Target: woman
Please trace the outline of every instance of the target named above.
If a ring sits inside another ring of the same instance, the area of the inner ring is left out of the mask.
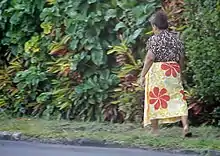
[[[158,127],[158,123],[173,123],[181,120],[183,125],[183,133],[186,138],[192,135],[189,131],[188,120],[188,110],[186,101],[181,80],[184,61],[184,49],[182,44],[178,37],[168,31],[168,18],[162,11],[158,11],[150,20],[153,29],[154,35],[148,40],[147,45],[147,54],[145,60],[143,69],[141,73],[140,82],[144,87],[145,83],[145,99],[144,122],[144,126],[151,124],[152,126],[152,133],[157,135],[159,134]]]

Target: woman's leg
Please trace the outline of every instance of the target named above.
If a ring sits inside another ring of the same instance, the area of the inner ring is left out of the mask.
[[[153,119],[152,121],[151,119],[152,127],[152,133],[158,135],[159,134],[159,130],[158,119]]]
[[[183,127],[183,132],[185,137],[189,137],[193,134],[189,132],[189,125],[188,120],[188,116],[182,116],[181,119]]]

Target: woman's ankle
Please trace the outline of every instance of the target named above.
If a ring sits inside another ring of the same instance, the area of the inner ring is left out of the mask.
[[[159,129],[153,129],[152,127],[151,132],[151,134],[154,136],[159,136]]]

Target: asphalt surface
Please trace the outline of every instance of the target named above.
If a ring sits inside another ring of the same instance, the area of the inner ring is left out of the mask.
[[[108,148],[88,147],[69,146],[61,145],[56,145],[44,144],[36,143],[22,142],[4,141],[0,140],[0,156],[186,156],[186,155],[163,153],[158,152],[141,150],[131,149],[126,149]]]

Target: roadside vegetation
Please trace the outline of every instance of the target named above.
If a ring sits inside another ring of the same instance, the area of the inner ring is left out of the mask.
[[[105,141],[133,147],[141,147],[145,148],[152,147],[156,149],[179,149],[199,151],[204,150],[220,150],[220,132],[218,128],[210,127],[206,127],[192,128],[192,131],[195,137],[188,139],[184,139],[181,135],[182,129],[179,127],[166,128],[162,128],[160,137],[155,137],[149,134],[149,129],[143,129],[141,125],[129,123],[125,124],[114,124],[94,122],[75,122],[47,120],[39,120],[32,119],[23,118],[19,119],[0,120],[0,131],[22,132],[26,136],[31,137],[29,138],[64,140],[90,139],[101,141]]]
[[[220,149],[219,135],[220,117],[220,52],[220,0],[200,0],[196,1],[186,0],[152,0],[148,1],[144,0],[137,1],[133,0],[106,0],[102,1],[94,0],[19,0],[15,1],[1,0],[0,5],[0,113],[13,119],[1,118],[0,130],[21,131],[25,134],[35,137],[58,138],[70,137],[71,138],[86,137],[98,139],[108,139],[114,141],[118,141],[123,144],[158,147],[216,149]],[[152,13],[161,8],[168,14],[170,22],[170,29],[177,32],[185,44],[185,49],[187,60],[185,75],[185,83],[186,95],[189,105],[189,111],[190,125],[198,127],[192,129],[195,138],[184,140],[180,137],[181,131],[178,127],[163,128],[162,137],[156,138],[151,136],[140,126],[143,118],[143,89],[137,83],[138,78],[143,62],[146,41],[152,33],[148,19]],[[31,120],[23,120],[25,116]],[[63,122],[56,121],[57,119]]]

